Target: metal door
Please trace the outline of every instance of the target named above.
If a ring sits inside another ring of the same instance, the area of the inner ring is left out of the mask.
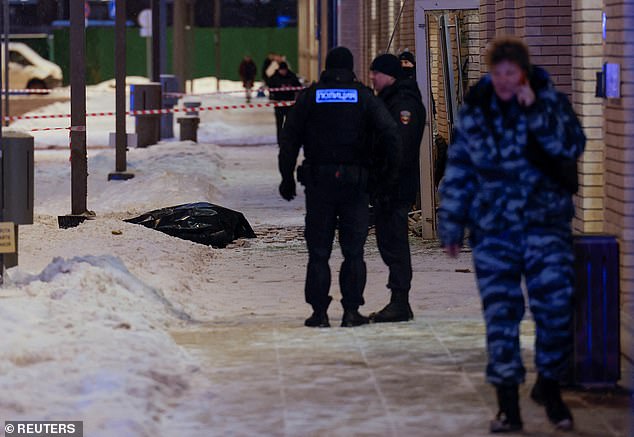
[[[444,101],[443,123],[446,123],[446,143],[451,141],[450,134],[469,79],[464,73],[464,60],[472,57],[464,50],[464,31],[460,17],[467,13],[472,18],[479,19],[479,0],[415,0],[415,24],[417,79],[427,112],[427,124],[421,145],[421,197],[422,231],[423,238],[434,238],[436,230],[436,217],[437,197],[434,170],[435,156],[434,149],[435,139],[438,140],[438,127],[436,122],[439,114],[434,111],[436,104],[432,90],[432,76],[435,80],[442,75],[443,93],[435,98]],[[436,32],[438,47],[442,48],[436,57],[442,68],[442,73],[432,72],[433,51],[430,46],[430,35],[432,30]],[[470,37],[468,42],[473,45],[475,40],[479,48],[482,44]]]

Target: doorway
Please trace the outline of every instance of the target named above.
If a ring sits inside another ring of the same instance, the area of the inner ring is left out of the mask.
[[[421,205],[423,238],[434,238],[436,233],[436,212],[438,201],[437,187],[442,175],[447,148],[451,141],[451,132],[468,88],[480,78],[480,27],[479,0],[452,0],[446,1],[416,0],[415,9],[416,49],[417,78],[427,113],[427,123],[421,146]]]

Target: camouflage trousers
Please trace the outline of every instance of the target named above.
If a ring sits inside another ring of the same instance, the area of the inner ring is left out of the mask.
[[[525,372],[521,357],[519,334],[520,323],[525,313],[525,301],[521,285],[522,277],[525,281],[530,309],[535,323],[535,362],[537,370],[545,377],[560,379],[567,369],[572,348],[571,330],[573,283],[573,259],[571,230],[569,223],[546,227],[513,229],[497,235],[472,235],[473,256],[486,326],[488,361],[486,371],[487,381],[495,385],[518,384],[524,382]]]

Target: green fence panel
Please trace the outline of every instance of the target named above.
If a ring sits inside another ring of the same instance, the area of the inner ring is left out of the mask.
[[[285,55],[292,69],[296,68],[298,59],[297,28],[223,28],[220,37],[221,63],[221,79],[239,80],[238,68],[240,63],[245,55],[251,55],[258,69],[257,78],[260,79],[262,65],[268,53],[273,52]],[[203,77],[215,74],[215,51],[213,29],[206,29],[198,28],[195,33],[196,54],[194,60],[194,77]]]
[[[258,66],[258,78],[261,77],[261,66],[268,52],[276,52],[286,56],[292,69],[297,66],[297,28],[222,28],[220,35],[221,65],[221,79],[239,80],[238,65],[245,54],[251,55]],[[115,69],[114,48],[114,27],[88,27],[86,31],[86,84],[94,84],[113,78]],[[195,28],[191,38],[194,49],[191,55],[193,78],[215,76],[215,37],[213,28]],[[126,37],[127,63],[127,76],[147,76],[147,57],[148,39],[140,36],[138,28],[128,28]],[[64,28],[53,31],[53,47],[51,60],[62,67],[66,86],[70,81],[69,72],[70,67],[69,38],[69,28]],[[166,67],[168,73],[172,72],[172,28],[167,31],[167,58]]]

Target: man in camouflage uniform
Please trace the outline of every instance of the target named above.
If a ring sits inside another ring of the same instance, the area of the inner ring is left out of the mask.
[[[510,432],[522,429],[518,398],[518,384],[524,382],[525,370],[520,357],[519,328],[525,309],[521,280],[523,275],[527,288],[530,308],[536,324],[535,362],[539,375],[530,397],[545,405],[549,420],[561,429],[572,429],[572,415],[561,399],[558,382],[567,366],[572,343],[570,336],[573,284],[573,259],[570,221],[573,217],[572,188],[560,176],[566,176],[565,164],[575,163],[584,149],[586,137],[566,97],[555,90],[546,72],[530,65],[527,48],[519,39],[502,38],[495,41],[489,53],[490,75],[485,76],[469,93],[460,114],[453,141],[448,151],[448,166],[440,187],[439,236],[448,254],[456,256],[462,243],[465,227],[469,229],[476,273],[487,329],[488,364],[486,370],[487,380],[496,387],[500,412],[491,425],[491,432]]]

